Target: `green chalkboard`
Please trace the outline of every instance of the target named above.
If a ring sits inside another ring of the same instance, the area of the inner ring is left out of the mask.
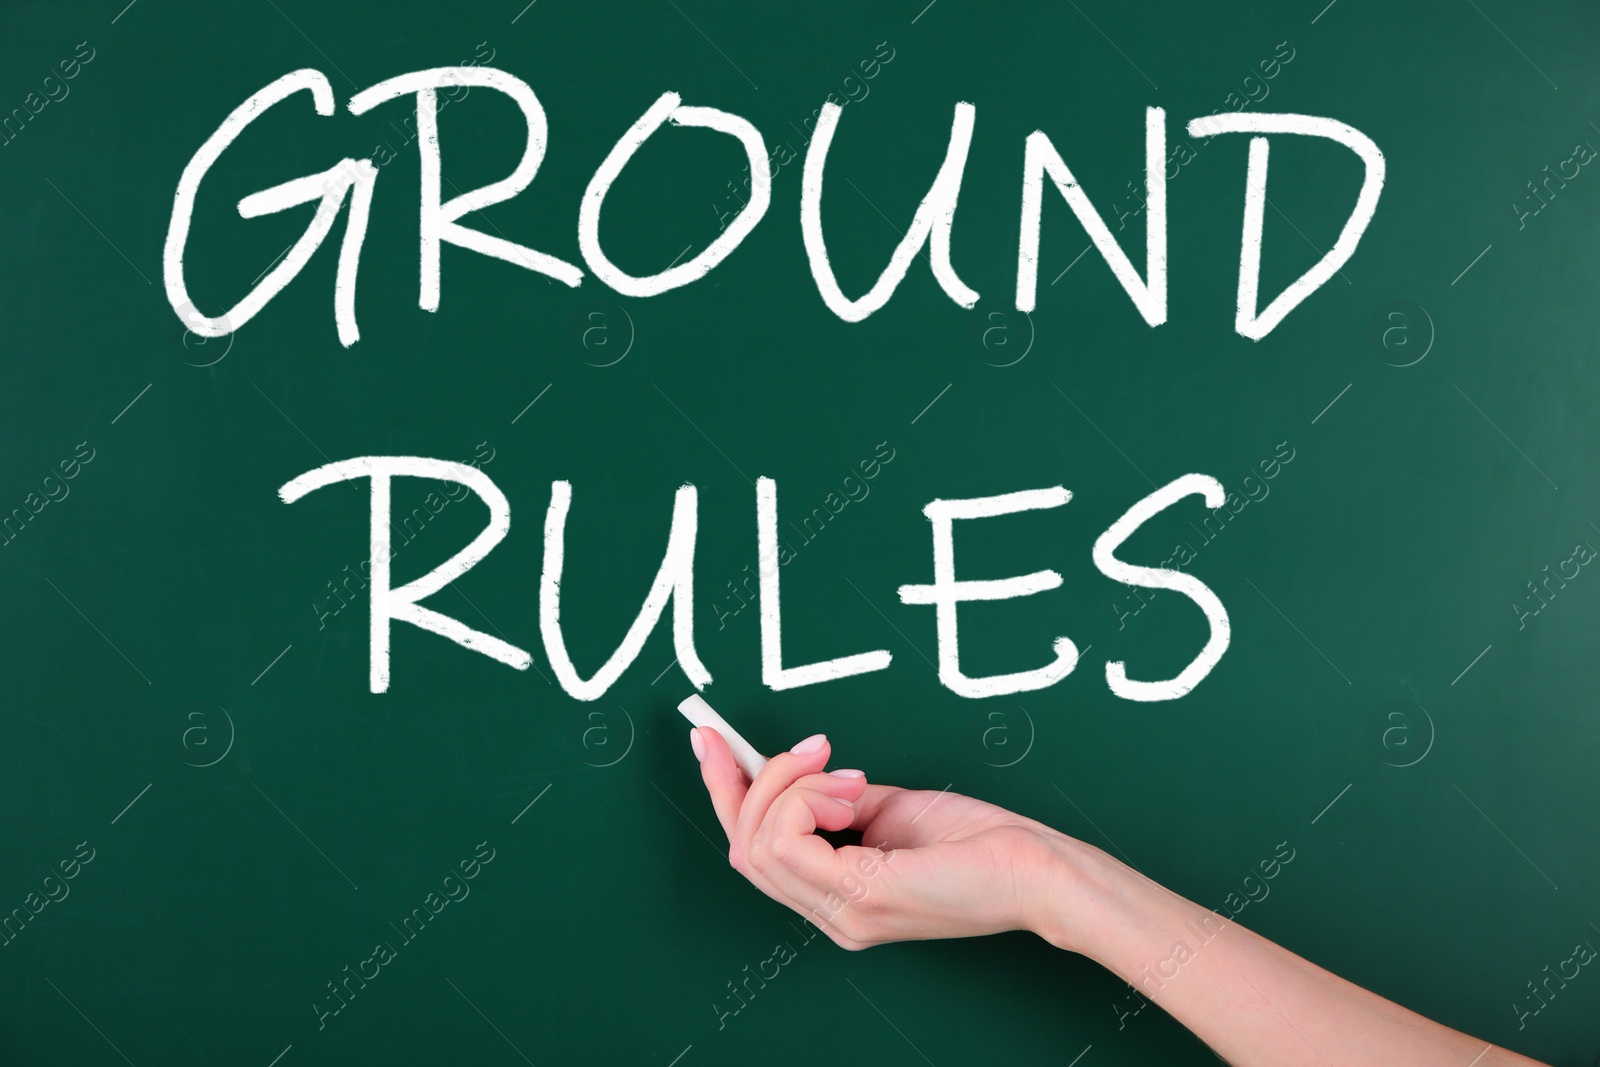
[[[710,702],[767,752],[819,731],[874,780],[979,795],[1084,838],[1207,907],[1241,900],[1239,922],[1424,1015],[1555,1064],[1590,1064],[1600,1052],[1600,979],[1578,979],[1534,1007],[1528,984],[1599,932],[1600,584],[1586,569],[1600,543],[1600,317],[1597,32],[1593,5],[1444,0],[1136,5],[945,0],[766,8],[707,0],[618,3],[107,3],[9,6],[0,22],[0,201],[7,205],[0,291],[0,576],[7,688],[1,708],[0,1059],[17,1064],[810,1063],[845,1049],[859,1063],[1212,1063],[1211,1052],[1108,972],[1023,934],[842,952],[732,871],[675,704],[695,689],[672,623],[684,603]],[[390,590],[433,573],[488,528],[504,536],[420,605],[494,641],[471,648],[402,619],[389,626],[386,684],[373,685],[371,474],[282,499],[281,487],[326,464],[382,456],[456,463],[503,495],[504,516],[461,481],[392,478]],[[1070,637],[1076,669],[1020,691],[965,695],[942,670],[936,611],[899,593],[936,580],[929,504],[1059,488],[1071,501],[953,525],[959,580],[1059,575],[1038,593],[959,607],[960,671],[977,679],[1039,671]],[[1218,632],[1191,594],[1126,583],[1096,564],[1095,542],[1143,499],[1187,474],[1215,479],[1220,507],[1191,494],[1151,513],[1115,551],[1119,560],[1202,582],[1227,612],[1228,648],[1176,699],[1129,699],[1107,682],[1111,662],[1137,682],[1177,678]],[[616,678],[575,693],[541,626],[552,499],[567,500],[558,631],[574,676],[590,680],[619,646],[658,576],[681,487],[693,486],[692,573]],[[756,501],[764,478],[776,491],[785,668],[882,649],[885,668],[781,689],[764,678]],[[831,128],[817,213],[831,278],[820,285],[802,221],[809,156]],[[1239,310],[1251,156],[1264,170],[1256,299]],[[1150,291],[1148,135],[1159,138],[1166,293]],[[916,214],[967,120],[955,214]],[[1270,127],[1283,114],[1332,120],[1381,153],[1381,177],[1347,139]],[[1080,192],[1128,263],[1119,278],[1060,188]],[[1274,323],[1253,315],[1324,261],[1337,267]],[[729,989],[784,944],[793,952],[777,977],[735,1003]],[[871,311],[859,303],[916,227],[903,278]],[[1027,174],[1039,185],[1036,258],[1027,255]],[[1285,844],[1294,856],[1270,883],[1243,881]]]

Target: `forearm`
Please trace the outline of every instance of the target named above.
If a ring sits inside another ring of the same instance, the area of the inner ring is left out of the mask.
[[[1067,868],[1051,879],[1050,910],[1040,917],[1037,931],[1053,943],[1096,959],[1186,1026],[1235,1067],[1382,1063],[1490,1067],[1538,1063],[1434,1022],[1336,976],[1217,913],[1186,900],[1103,853],[1075,841],[1060,848],[1055,862]]]

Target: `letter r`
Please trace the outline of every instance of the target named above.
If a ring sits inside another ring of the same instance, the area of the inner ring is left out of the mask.
[[[329,484],[365,477],[371,480],[370,536],[371,588],[370,633],[370,688],[373,693],[386,692],[390,677],[390,619],[406,621],[522,671],[532,665],[529,653],[417,603],[453,581],[483,559],[510,529],[509,505],[505,496],[485,473],[469,465],[430,458],[401,456],[370,456],[337,461],[303,473],[280,487],[279,494],[286,504]],[[460,483],[475,492],[489,508],[489,522],[469,544],[431,571],[398,588],[390,588],[391,543],[390,538],[391,480],[399,475]]]

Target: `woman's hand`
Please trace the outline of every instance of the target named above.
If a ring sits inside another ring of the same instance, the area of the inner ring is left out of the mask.
[[[690,733],[718,817],[729,837],[731,864],[765,893],[798,912],[844,948],[857,949],[897,940],[958,937],[1024,929],[1098,961],[1197,1034],[1227,1062],[1244,1067],[1339,1063],[1473,1064],[1479,1067],[1542,1067],[1535,1061],[1456,1032],[1336,976],[1220,915],[1196,905],[1098,850],[1030,819],[958,794],[868,784],[861,771],[824,772],[830,747],[820,734],[771,759],[753,782],[747,782],[719,733],[703,726]],[[865,845],[836,849],[814,832],[860,829]]]
[[[870,784],[858,770],[823,771],[831,752],[826,738],[817,734],[770,760],[753,782],[748,782],[718,731],[702,726],[690,734],[717,815],[729,839],[729,863],[765,893],[804,916],[841,946],[852,950],[899,940],[961,937],[1021,929],[1044,933],[1047,924],[1058,924],[1061,906],[1082,893],[1070,856],[1095,851],[1042,824],[964,795]],[[864,844],[836,849],[813,831],[861,830]]]

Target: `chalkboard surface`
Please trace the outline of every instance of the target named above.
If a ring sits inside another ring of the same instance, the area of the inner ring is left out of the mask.
[[[1600,13],[1581,3],[974,4],[965,0],[762,9],[708,0],[631,4],[185,3],[11,6],[0,39],[0,190],[7,208],[0,292],[0,580],[7,664],[0,765],[8,844],[0,858],[0,1059],[21,1064],[702,1063],[1214,1063],[1209,1050],[1105,970],[1023,934],[842,952],[731,871],[676,705],[704,669],[706,698],[767,752],[819,731],[876,781],[974,794],[1053,824],[1330,969],[1439,1021],[1560,1065],[1600,1054],[1600,979],[1580,978],[1536,1003],[1530,985],[1583,941],[1599,944],[1600,578],[1588,576],[1600,537],[1597,327]],[[959,580],[1058,574],[1034,594],[960,606],[959,672],[974,680],[1045,670],[1070,637],[1076,668],[1017,691],[966,695],[939,664],[953,637],[900,588],[935,583],[930,504],[1057,488],[1071,500],[952,525]],[[1141,500],[1190,473],[1216,480],[1221,507],[1191,494],[1153,511],[1116,551],[1118,560],[1193,577],[1226,608],[1228,646],[1193,684],[1154,701],[1113,692],[1107,663],[1137,682],[1178,678],[1218,633],[1192,595],[1123,581],[1096,564],[1095,542]],[[784,669],[882,650],[888,666],[777,689],[763,673],[757,488],[776,499]],[[697,520],[690,573],[615,678],[600,678],[661,572],[677,499]],[[830,131],[816,210],[830,274],[821,286],[801,222],[808,156]],[[1247,180],[1260,150],[1259,289],[1240,311]],[[1381,177],[1346,138],[1202,123],[1326,118],[1380,150]],[[420,605],[470,631],[476,649],[405,620],[404,584],[438,573]],[[968,123],[955,213],[917,212]],[[457,481],[378,476],[381,456],[450,462]],[[1320,263],[1336,267],[1267,329],[1256,314]],[[286,503],[279,490],[312,470],[351,459],[368,465]],[[390,488],[389,562],[373,563],[373,482]],[[384,565],[388,677],[377,685],[371,607]],[[567,501],[559,588],[552,589],[546,529],[556,497]],[[1083,197],[1127,267],[1118,275],[1061,188]],[[450,581],[440,568],[487,528],[504,536]],[[1156,299],[1147,239],[1160,218],[1166,293]],[[1027,256],[1026,174],[1038,187],[1037,258]],[[904,240],[903,280],[862,304]],[[541,597],[560,597],[554,657]],[[673,639],[686,608],[697,666]],[[1259,863],[1292,852],[1270,882]]]

